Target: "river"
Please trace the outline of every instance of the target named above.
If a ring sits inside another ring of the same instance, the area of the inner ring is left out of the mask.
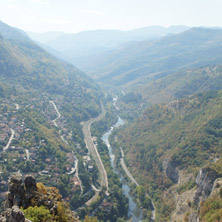
[[[123,185],[122,184],[123,193],[128,197],[129,201],[129,206],[128,215],[131,219],[130,221],[134,222],[138,222],[142,220],[142,211],[130,193],[130,188],[127,182],[126,182],[121,174],[117,168],[114,163],[115,156],[114,154],[111,146],[108,139],[114,128],[116,128],[124,124],[124,122],[119,116],[116,124],[111,127],[109,131],[105,133],[102,137],[102,139],[107,146],[109,150],[109,155],[111,160],[111,164],[113,168],[114,171],[118,174]]]

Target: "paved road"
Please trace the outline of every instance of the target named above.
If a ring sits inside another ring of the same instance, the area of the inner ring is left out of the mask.
[[[11,143],[13,138],[14,138],[15,132],[12,128],[11,130],[11,136],[7,144],[3,149],[3,152],[7,150],[9,147]]]
[[[99,180],[101,188],[104,187],[106,188],[106,195],[109,195],[108,190],[109,189],[108,182],[107,174],[101,159],[96,146],[94,144],[92,139],[90,130],[91,124],[102,119],[105,115],[105,110],[103,106],[102,107],[102,111],[100,115],[96,118],[93,118],[87,121],[82,123],[83,127],[83,131],[86,145],[92,157],[95,161],[99,171]]]
[[[122,158],[120,160],[121,165],[124,170],[126,174],[130,179],[132,182],[136,184],[136,186],[139,186],[139,184],[134,178],[130,172],[125,164],[124,158],[124,154],[122,148],[120,148],[121,150]]]

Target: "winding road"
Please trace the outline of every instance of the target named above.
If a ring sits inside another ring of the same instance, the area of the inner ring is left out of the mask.
[[[109,190],[107,174],[101,159],[99,154],[97,148],[93,142],[90,130],[91,124],[102,119],[105,115],[105,110],[102,104],[102,110],[101,114],[97,117],[81,123],[83,127],[83,132],[87,148],[95,161],[99,171],[99,179],[101,188],[104,187],[106,188],[106,195],[109,195],[108,190]],[[98,192],[98,189],[93,189],[97,192]]]
[[[11,143],[13,138],[14,138],[15,132],[12,128],[11,131],[11,135],[9,140],[6,146],[3,148],[3,152],[7,150],[9,147]]]

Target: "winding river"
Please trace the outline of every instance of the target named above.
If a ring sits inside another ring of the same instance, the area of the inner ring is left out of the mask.
[[[118,174],[123,185],[122,184],[123,193],[128,197],[129,201],[129,206],[128,215],[131,219],[130,221],[134,222],[138,222],[142,220],[142,211],[130,193],[130,187],[129,187],[127,182],[126,182],[121,174],[118,170],[114,163],[115,156],[114,154],[111,146],[108,139],[113,130],[114,129],[124,124],[124,122],[119,116],[118,119],[117,123],[110,128],[110,130],[103,135],[102,139],[107,146],[109,150],[109,154],[111,161],[112,166],[115,172]]]

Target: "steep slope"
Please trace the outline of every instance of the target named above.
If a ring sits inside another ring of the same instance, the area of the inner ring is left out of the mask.
[[[194,186],[194,177],[198,169],[208,163],[221,156],[221,135],[222,129],[221,124],[222,92],[213,91],[207,93],[191,96],[181,100],[177,100],[165,105],[157,105],[146,110],[141,117],[135,123],[130,125],[118,134],[118,139],[120,144],[124,151],[129,168],[139,183],[143,185],[156,202],[156,207],[158,211],[158,217],[159,221],[165,221],[170,218],[172,212],[175,206],[175,194],[172,189],[174,184],[181,184],[178,188],[177,192],[186,191]],[[187,182],[181,183],[186,178],[192,178],[185,181]],[[188,176],[190,174],[193,176]]]
[[[222,29],[193,28],[189,30],[179,34],[165,37],[159,40],[151,41],[147,41],[131,44],[128,46],[119,48],[95,57],[90,63],[86,63],[87,71],[91,71],[88,73],[102,82],[117,86],[125,86],[143,83],[163,77],[178,70],[204,66],[212,64],[216,64],[221,61],[222,41],[221,43]]]
[[[191,95],[194,93],[199,93],[208,91],[213,90],[218,90],[222,89],[222,65],[218,65],[206,66],[200,68],[184,70],[179,72],[173,73],[166,77],[151,82],[147,84],[142,85],[139,87],[135,87],[133,91],[141,94],[144,100],[153,104],[161,103],[170,101],[181,98],[185,96]]]
[[[168,102],[185,97],[191,95],[195,93],[199,93],[206,92],[212,90],[222,90],[222,66],[220,65],[204,66],[200,68],[190,69],[179,71],[168,75],[168,76],[155,80],[143,84],[141,80],[141,84],[133,87],[130,87],[124,90],[124,94],[121,94],[117,103],[119,110],[124,117],[128,119],[132,119],[140,115],[143,110],[147,107],[154,104],[159,104]]]

